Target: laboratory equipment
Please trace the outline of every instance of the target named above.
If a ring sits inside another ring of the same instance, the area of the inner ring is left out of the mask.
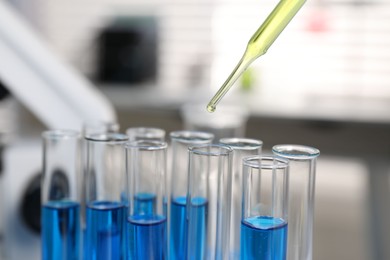
[[[127,259],[167,259],[167,201],[166,156],[167,144],[164,142],[142,140],[125,143],[128,196],[128,212],[126,225],[126,229],[128,238],[127,251]]]
[[[7,1],[0,1],[0,80],[18,101],[31,112],[49,129],[81,129],[83,122],[89,120],[115,121],[116,117],[114,106],[89,81],[70,66],[61,61],[44,41],[30,27],[23,17],[18,14]],[[40,222],[40,197],[41,187],[40,183],[42,162],[41,158],[42,152],[40,133],[41,129],[35,133],[31,130],[31,125],[26,126],[26,120],[15,120],[21,112],[14,108],[15,116],[7,119],[18,124],[15,130],[24,129],[29,136],[15,136],[4,148],[4,160],[3,183],[7,198],[3,203],[5,209],[0,212],[1,217],[4,221],[4,230],[3,239],[6,257],[8,259],[40,259],[41,255]]]
[[[243,180],[241,238],[241,255],[240,259],[245,260],[253,259],[264,260],[272,259],[275,260],[285,260],[287,247],[288,199],[288,161],[284,159],[273,156],[256,156],[243,158]]]
[[[4,2],[0,2],[0,9],[0,49],[0,77],[2,81],[12,94],[16,97],[46,125],[53,129],[61,129],[65,128],[80,129],[84,121],[91,120],[113,121],[116,117],[114,108],[104,96],[86,79],[69,66],[59,61],[42,40],[38,38],[18,14]]]
[[[232,148],[221,145],[202,145],[200,146],[194,146],[189,149],[189,188],[187,198],[188,236],[187,251],[187,259],[195,260],[212,259],[228,259],[229,234],[230,216],[231,177],[232,157]]]
[[[129,141],[145,140],[158,141],[165,141],[165,130],[159,128],[147,127],[131,127],[126,130],[126,133],[129,137]]]
[[[90,260],[107,259],[123,259],[125,255],[125,228],[126,204],[122,199],[123,193],[125,193],[125,171],[124,152],[122,146],[128,139],[127,135],[118,133],[106,133],[104,134],[92,134],[85,137],[87,142],[86,179],[85,187],[86,191],[86,226],[84,244],[84,259]]]
[[[120,127],[117,122],[112,122],[97,120],[90,120],[83,123],[82,130],[82,137],[81,148],[82,150],[81,155],[82,175],[80,188],[81,200],[81,207],[80,211],[81,217],[81,227],[84,234],[86,229],[86,191],[85,187],[87,176],[87,142],[86,137],[96,134],[116,133],[119,132]]]
[[[42,231],[41,235],[42,239],[42,259],[47,260],[53,260],[64,259],[68,260],[81,259],[80,242],[81,244],[80,217],[80,208],[79,179],[80,173],[79,164],[80,142],[80,136],[78,132],[70,130],[53,130],[42,133],[43,141],[43,151],[44,155],[43,160],[42,197]]]
[[[318,149],[311,147],[300,145],[292,145],[286,144],[284,145],[275,145],[272,149],[274,154],[289,160],[290,169],[289,172],[289,218],[290,220],[288,228],[288,245],[287,256],[289,260],[312,260],[312,254],[313,225],[314,217],[314,205],[315,183],[316,159],[320,153]]]
[[[42,139],[22,139],[14,140],[11,146],[7,147],[3,156],[4,164],[4,172],[3,181],[1,189],[2,194],[7,195],[2,197],[3,203],[1,212],[3,219],[4,236],[2,241],[4,245],[3,259],[12,260],[27,259],[36,260],[41,259],[41,199],[41,195],[42,163],[43,159],[42,150]]]
[[[261,154],[263,142],[260,140],[245,138],[224,138],[219,140],[220,144],[228,146],[233,149],[232,178],[232,195],[231,200],[230,223],[230,240],[229,247],[230,259],[240,259],[240,240],[242,200],[242,187],[243,175],[242,158]]]
[[[280,0],[278,4],[250,39],[247,45],[247,47],[241,59],[221,87],[207,105],[207,110],[210,112],[215,112],[216,106],[238,78],[253,61],[266,53],[268,49],[303,5],[306,0]]]
[[[186,259],[187,235],[186,197],[188,192],[188,174],[189,158],[188,149],[193,146],[212,143],[214,136],[213,134],[205,132],[191,131],[175,131],[170,133],[171,145],[171,167],[170,212],[169,235],[169,248],[170,252],[169,259],[175,260]]]
[[[181,114],[184,124],[184,129],[188,130],[209,132],[214,134],[216,142],[217,141],[222,138],[237,137],[245,137],[246,125],[249,115],[248,111],[244,107],[232,104],[225,104],[219,107],[218,111],[212,114],[208,113],[204,108],[204,104],[199,104],[195,103],[193,104],[187,104],[181,107]]]
[[[116,133],[118,133],[120,129],[120,125],[117,122],[113,121],[92,120],[91,120],[84,122],[82,128],[82,133],[83,137],[93,134]]]

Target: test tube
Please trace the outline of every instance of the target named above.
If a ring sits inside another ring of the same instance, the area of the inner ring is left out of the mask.
[[[88,260],[109,259],[123,259],[125,255],[125,231],[124,226],[126,213],[125,204],[121,198],[124,189],[125,177],[125,164],[122,145],[128,140],[127,135],[116,133],[107,133],[103,134],[92,134],[85,137],[87,143],[86,190],[86,223],[84,253],[84,258]]]
[[[126,153],[126,165],[128,181],[128,195],[129,207],[126,228],[128,237],[127,252],[127,259],[167,259],[167,229],[166,224],[167,220],[166,199],[166,156],[167,144],[164,142],[141,140],[126,143],[125,147]]]
[[[86,218],[85,214],[86,192],[85,186],[86,178],[86,174],[87,168],[86,170],[87,162],[86,164],[87,152],[87,142],[85,138],[90,135],[96,134],[117,133],[120,128],[119,124],[115,122],[108,122],[97,120],[91,120],[83,123],[82,130],[82,140],[81,144],[82,148],[81,157],[82,171],[82,175],[80,188],[81,200],[81,224],[83,232],[85,231],[85,226]]]
[[[256,156],[254,157],[248,157],[243,159],[243,190],[241,232],[241,260],[255,259],[262,260],[286,260],[287,240],[288,192],[288,161],[284,159],[273,156]]]
[[[81,235],[80,232],[80,199],[78,186],[79,182],[79,168],[80,136],[77,131],[69,130],[52,130],[43,132],[43,168],[42,191],[42,214],[41,218],[42,228],[42,259],[46,260],[73,259],[81,259],[80,250]]]
[[[233,149],[233,156],[232,179],[232,197],[231,202],[230,225],[230,241],[229,245],[230,259],[240,260],[240,243],[241,221],[242,199],[242,182],[243,178],[242,165],[242,158],[261,154],[263,142],[260,140],[245,138],[223,138],[219,140],[220,144],[228,146]]]
[[[293,145],[285,144],[283,145],[277,145],[272,148],[274,154],[289,160],[290,169],[289,178],[289,213],[288,242],[287,256],[289,260],[312,260],[312,247],[314,207],[316,159],[320,153],[318,149],[311,147],[300,145]]]
[[[175,131],[170,133],[171,145],[171,184],[169,234],[170,259],[175,260],[186,259],[187,235],[186,202],[186,198],[188,191],[188,176],[189,156],[188,151],[189,147],[199,145],[212,143],[214,136],[213,134],[205,132],[191,131]]]
[[[116,122],[108,122],[96,120],[96,121],[85,121],[82,127],[82,131],[83,137],[93,134],[113,133],[115,133],[119,132],[120,127],[118,123]]]
[[[187,259],[193,260],[228,259],[229,231],[231,184],[232,148],[221,145],[203,145],[201,146],[195,146],[190,148],[189,165],[189,188],[187,198],[188,237],[187,250]]]
[[[187,104],[180,108],[181,114],[184,124],[185,130],[192,130],[209,132],[214,134],[216,142],[217,141],[222,138],[235,137],[241,137],[245,136],[246,126],[249,114],[247,110],[242,106],[230,104],[231,105],[221,105],[218,110],[211,114],[204,109],[204,103],[201,104]]]
[[[129,141],[145,140],[156,141],[165,141],[165,130],[159,128],[147,127],[131,127],[126,130],[126,134],[129,136]]]

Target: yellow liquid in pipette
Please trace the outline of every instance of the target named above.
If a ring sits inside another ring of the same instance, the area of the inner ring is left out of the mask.
[[[216,106],[238,78],[253,61],[267,52],[268,49],[306,1],[307,0],[281,0],[264,22],[253,35],[249,41],[245,53],[237,65],[224,83],[207,105],[207,110],[210,112],[215,112]]]

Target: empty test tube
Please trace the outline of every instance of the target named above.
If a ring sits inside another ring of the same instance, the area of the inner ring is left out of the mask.
[[[147,140],[152,141],[165,141],[165,130],[159,128],[147,127],[131,127],[126,130],[126,134],[129,136],[129,141]]]
[[[312,260],[312,254],[313,225],[314,217],[314,205],[315,183],[316,159],[320,153],[318,149],[311,147],[300,145],[275,145],[272,149],[274,154],[289,160],[290,169],[289,176],[289,215],[288,238],[288,245],[287,256],[289,260]]]

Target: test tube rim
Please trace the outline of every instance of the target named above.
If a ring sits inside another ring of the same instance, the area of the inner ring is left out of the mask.
[[[85,135],[88,135],[89,129],[92,128],[92,133],[100,133],[98,129],[97,131],[96,128],[101,129],[107,129],[109,133],[110,132],[114,132],[115,133],[119,131],[120,127],[119,123],[117,122],[106,121],[94,120],[88,120],[83,122],[83,131],[86,131]]]
[[[241,150],[253,150],[261,148],[263,145],[263,141],[257,139],[245,138],[241,138],[234,137],[230,138],[222,138],[219,140],[220,144],[225,145],[233,149],[234,150],[238,149]]]
[[[315,158],[319,156],[320,154],[320,150],[316,148],[308,146],[303,145],[291,144],[280,144],[272,147],[272,149],[273,153],[281,157],[286,158],[290,160],[310,160]]]
[[[126,133],[130,138],[129,132],[132,130],[137,130],[136,134],[137,133],[139,133],[138,130],[141,130],[141,133],[146,134],[144,133],[149,133],[145,130],[149,130],[154,131],[152,135],[152,133],[147,134],[146,137],[148,138],[152,138],[156,136],[157,134],[159,137],[162,136],[164,138],[166,134],[166,131],[163,129],[155,127],[129,127],[126,129]]]
[[[204,145],[198,145],[189,147],[188,149],[191,153],[199,155],[208,156],[229,156],[233,151],[233,149],[227,146],[218,144],[208,144]],[[204,151],[200,150],[205,148],[218,148],[219,150],[219,152]]]
[[[257,169],[275,169],[273,170],[280,169],[284,169],[288,168],[289,165],[289,161],[281,157],[274,155],[267,155],[261,156],[257,155],[257,156],[244,157],[243,160],[243,165],[249,167]],[[263,161],[272,161],[272,164],[265,164],[261,163]],[[276,161],[277,163],[274,162]]]
[[[142,140],[138,140],[136,141],[132,141],[124,143],[124,148],[127,149],[137,149],[141,150],[154,151],[163,150],[167,148],[168,147],[167,143],[162,141]]]
[[[88,141],[98,142],[107,143],[119,143],[126,142],[129,138],[126,134],[118,133],[114,133],[108,132],[110,133],[95,133],[84,136],[84,138]]]
[[[191,143],[206,144],[213,140],[215,136],[212,133],[200,131],[182,130],[178,130],[180,131],[174,131],[170,133],[170,138],[173,140],[178,141],[182,143]]]
[[[59,140],[57,139],[62,139],[79,138],[80,136],[80,132],[76,130],[70,129],[52,129],[54,130],[49,130],[42,132],[42,137],[46,139],[54,139]]]

